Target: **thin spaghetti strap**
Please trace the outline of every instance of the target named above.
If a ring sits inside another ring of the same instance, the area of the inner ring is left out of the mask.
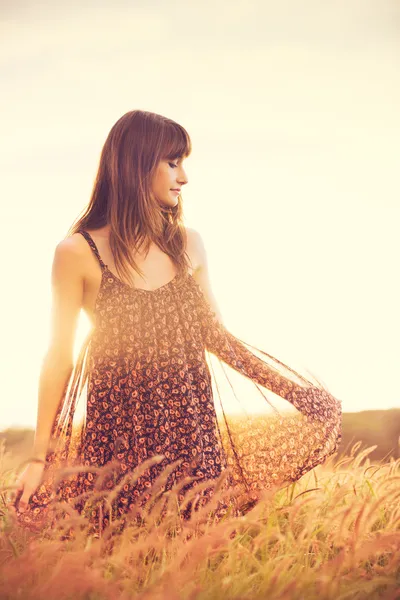
[[[100,254],[94,241],[91,236],[87,231],[81,229],[77,231],[79,232],[77,233],[81,233],[85,238],[96,256],[100,264],[102,269],[108,268],[107,267],[107,266],[103,261],[101,258]]]

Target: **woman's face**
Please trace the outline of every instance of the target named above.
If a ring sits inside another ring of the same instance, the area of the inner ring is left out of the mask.
[[[182,164],[184,159],[180,159],[170,160],[166,159],[160,161],[155,173],[152,184],[152,191],[161,206],[173,207],[178,204],[178,196],[183,185],[189,182]],[[173,190],[179,190],[179,193],[175,191]]]

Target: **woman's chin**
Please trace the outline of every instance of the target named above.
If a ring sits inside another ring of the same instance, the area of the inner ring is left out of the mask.
[[[161,204],[162,208],[173,208],[177,206],[178,204],[178,199],[174,200],[176,201],[167,200],[169,201],[162,201]]]

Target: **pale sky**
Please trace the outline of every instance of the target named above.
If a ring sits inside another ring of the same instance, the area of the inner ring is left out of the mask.
[[[293,366],[303,365],[322,379],[334,395],[343,400],[343,411],[399,407],[400,321],[400,290],[399,275],[400,3],[383,0],[227,1],[46,2],[0,1],[1,136],[0,151],[2,291],[0,309],[2,318],[0,427],[36,425],[38,374],[47,347],[50,317],[50,273],[54,249],[89,200],[101,150],[111,126],[126,112],[137,108],[157,112],[181,122],[192,138],[193,152],[185,164],[189,182],[183,194],[186,225],[201,231],[208,253],[212,286],[229,331]],[[76,349],[89,325],[83,315]]]

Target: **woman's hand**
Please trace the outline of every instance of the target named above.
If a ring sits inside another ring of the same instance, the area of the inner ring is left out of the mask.
[[[14,491],[11,498],[12,503],[11,508],[21,513],[25,512],[26,509],[31,496],[37,490],[43,479],[43,474],[45,465],[43,462],[30,462],[18,478],[16,483],[17,487]]]

